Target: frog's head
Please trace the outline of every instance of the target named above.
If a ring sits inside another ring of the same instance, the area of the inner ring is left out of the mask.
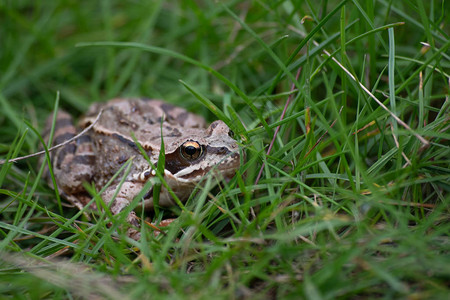
[[[184,140],[179,143],[176,148],[166,154],[165,163],[165,170],[168,175],[181,182],[185,182],[198,183],[207,173],[212,172],[227,180],[234,176],[235,172],[240,167],[240,157],[238,143],[233,139],[231,129],[221,120],[213,122],[207,129],[190,130],[190,134],[184,135]]]

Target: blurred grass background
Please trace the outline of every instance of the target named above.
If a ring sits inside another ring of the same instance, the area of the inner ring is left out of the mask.
[[[248,158],[236,177],[222,189],[211,189],[209,184],[186,203],[192,214],[182,214],[166,234],[155,237],[151,233],[140,243],[109,237],[108,219],[96,217],[90,221],[71,208],[59,213],[54,192],[41,180],[36,158],[0,165],[0,296],[13,299],[131,298],[244,299],[284,298],[331,299],[337,298],[440,299],[448,298],[449,274],[449,84],[449,1],[387,1],[383,0],[325,1],[65,1],[0,1],[0,154],[3,158],[21,156],[36,152],[39,146],[38,135],[56,104],[78,117],[94,102],[119,97],[161,98],[200,114],[212,121],[220,117],[232,127]],[[359,86],[359,82],[386,106],[385,110]],[[291,102],[281,123],[280,116],[289,96]],[[279,124],[270,155],[265,154]],[[392,117],[392,113],[405,122],[409,130]],[[208,109],[212,103],[218,107],[218,114]],[[261,179],[257,181],[258,171],[265,163]],[[339,65],[325,53],[332,53]]]

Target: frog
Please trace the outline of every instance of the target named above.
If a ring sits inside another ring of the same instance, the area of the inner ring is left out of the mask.
[[[147,182],[156,182],[156,168],[160,155],[164,153],[164,170],[161,174],[168,188],[163,185],[160,191],[158,205],[163,207],[176,205],[172,193],[182,202],[186,201],[194,190],[209,173],[221,179],[229,181],[235,174],[241,163],[241,156],[238,145],[230,128],[221,120],[214,121],[208,127],[204,118],[196,114],[158,99],[129,98],[116,98],[105,102],[97,102],[91,105],[84,116],[75,124],[72,116],[64,110],[58,110],[54,126],[54,135],[53,144],[57,145],[74,138],[81,130],[91,127],[88,131],[74,140],[50,153],[50,160],[59,194],[71,204],[81,210],[89,205],[94,209],[97,207],[85,187],[85,183],[92,184],[98,191],[103,190],[101,197],[112,215],[117,215],[126,208],[142,191]],[[131,225],[128,231],[128,236],[136,240],[140,238],[141,221],[132,209],[125,220]],[[144,210],[154,210],[153,183],[142,198]],[[46,142],[52,125],[53,117],[49,117],[46,126]],[[127,163],[128,173],[115,176]],[[45,176],[50,186],[53,186],[51,174],[47,171]]]

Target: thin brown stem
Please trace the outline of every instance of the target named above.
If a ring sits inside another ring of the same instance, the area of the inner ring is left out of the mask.
[[[68,140],[65,141],[48,149],[49,152],[64,146],[77,139],[83,135],[93,127],[98,121],[103,111],[101,110],[92,124],[91,124],[82,131],[77,135]],[[45,150],[43,150],[32,154],[20,157],[17,157],[13,159],[7,160],[0,160],[0,165],[7,163],[15,162],[33,157],[41,155],[45,153]]]
[[[281,125],[280,125],[276,127],[272,140],[267,151],[266,155],[269,155],[273,147],[274,143],[275,140],[280,129]],[[281,122],[284,118],[285,114],[294,94],[292,93],[291,93],[288,98],[285,105],[282,113],[280,117]],[[265,165],[264,161],[261,167],[256,180],[255,181],[255,186],[258,183],[262,175],[263,170],[265,166]],[[298,81],[299,76],[301,72],[301,67],[300,67],[297,72],[296,77],[296,81]],[[290,92],[292,92],[295,88],[295,83],[292,83],[291,89]]]

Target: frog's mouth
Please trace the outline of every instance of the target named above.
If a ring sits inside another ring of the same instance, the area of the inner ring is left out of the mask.
[[[231,179],[240,165],[240,155],[239,150],[232,151],[227,147],[219,147],[203,146],[194,141],[189,141],[185,143],[184,142],[185,148],[191,147],[190,143],[194,144],[194,146],[201,147],[201,154],[193,159],[187,159],[186,154],[183,155],[182,151],[175,151],[171,153],[167,153],[165,159],[165,173],[166,175],[183,183],[197,183],[201,181],[203,177],[209,174],[225,179]]]
[[[198,182],[202,180],[202,178],[210,174],[221,179],[228,181],[234,176],[236,171],[240,167],[239,155],[235,156],[231,156],[227,159],[223,159],[223,161],[216,165],[209,166],[197,169],[193,166],[189,169],[182,170],[174,175],[178,180],[188,182]]]

